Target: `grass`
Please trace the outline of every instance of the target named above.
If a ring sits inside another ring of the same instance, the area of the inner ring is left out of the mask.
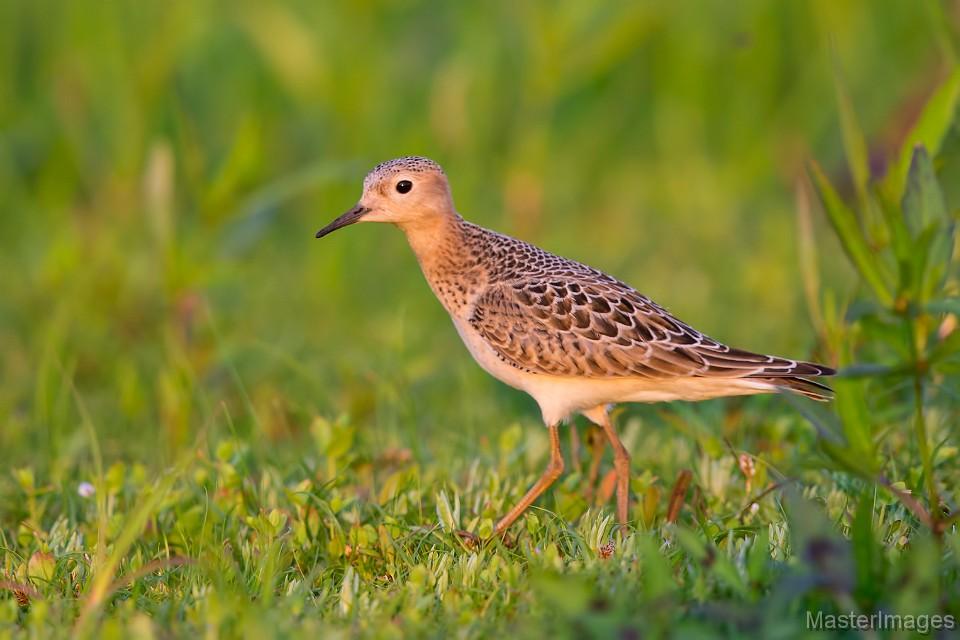
[[[879,636],[912,637],[939,616],[960,617],[957,440],[960,347],[954,229],[960,197],[956,4],[770,3],[554,5],[393,3],[326,6],[316,3],[0,3],[0,446],[0,633],[5,636],[172,637],[396,636],[475,637],[803,636],[808,613],[921,616]],[[718,338],[748,348],[839,363],[836,401],[827,407],[771,397],[621,409],[615,419],[633,458],[631,528],[619,535],[611,507],[583,500],[585,466],[567,452],[569,473],[515,526],[515,545],[465,546],[456,528],[483,533],[527,488],[546,462],[547,440],[531,400],[492,381],[471,362],[396,232],[364,226],[313,244],[312,232],[355,201],[363,173],[378,160],[415,151],[443,162],[465,216],[611,271]]]

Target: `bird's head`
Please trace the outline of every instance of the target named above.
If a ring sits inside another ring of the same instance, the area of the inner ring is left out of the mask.
[[[449,184],[442,169],[435,161],[422,157],[410,156],[387,161],[376,166],[364,179],[362,196],[356,205],[316,233],[316,237],[320,238],[338,229],[357,222],[386,222],[395,224],[403,228],[426,226],[446,216],[455,215]]]

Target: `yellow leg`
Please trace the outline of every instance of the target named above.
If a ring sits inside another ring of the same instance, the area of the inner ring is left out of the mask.
[[[597,505],[604,505],[608,503],[613,496],[616,486],[616,469],[610,469],[603,477],[600,481],[597,489],[596,502]]]
[[[581,442],[576,425],[571,421],[569,428],[569,450],[571,466],[575,471],[579,473],[581,469],[581,460],[580,458]]]
[[[616,476],[616,489],[618,521],[624,526],[628,521],[630,463],[630,458],[629,454],[619,438],[610,420],[605,406],[601,406],[583,413],[587,418],[601,427],[605,433],[614,451],[614,469]]]
[[[525,495],[497,524],[494,531],[494,536],[501,536],[515,521],[562,473],[564,468],[564,464],[560,446],[559,434],[557,425],[548,426],[551,445],[551,458],[547,467],[541,476]]]
[[[591,458],[585,495],[588,503],[591,501],[597,489],[597,480],[599,472],[599,468],[605,446],[604,436],[600,430],[591,425],[586,437],[586,441],[591,451]]]

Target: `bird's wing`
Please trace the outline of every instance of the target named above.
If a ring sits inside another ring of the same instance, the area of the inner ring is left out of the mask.
[[[605,276],[586,282],[580,278],[521,279],[491,284],[476,300],[470,323],[505,362],[525,371],[563,376],[668,378],[673,377],[781,377],[831,375],[833,370],[819,365],[752,353],[728,347],[706,336],[672,316],[666,310],[625,284]]]

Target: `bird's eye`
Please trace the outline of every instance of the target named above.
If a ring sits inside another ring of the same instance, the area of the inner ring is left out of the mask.
[[[413,185],[411,181],[407,180],[402,180],[396,183],[396,189],[399,193],[404,194],[408,193],[412,189]]]

